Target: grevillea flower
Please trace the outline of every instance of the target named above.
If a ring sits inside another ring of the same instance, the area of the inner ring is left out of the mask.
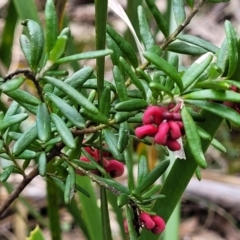
[[[154,137],[154,142],[160,145],[167,146],[170,150],[175,151],[180,150],[181,146],[177,140],[184,134],[184,127],[182,121],[181,115],[179,112],[180,108],[180,104],[170,103],[167,108],[163,107],[155,106],[149,106],[145,111],[143,115],[142,122],[143,120],[143,125],[136,128],[135,133],[136,136],[141,139],[147,137],[147,136]]]
[[[155,224],[154,228],[150,230],[155,234],[159,234],[164,231],[165,227],[165,222],[160,216],[154,215],[156,216],[151,216],[151,218]]]
[[[129,234],[128,224],[126,219],[124,219],[123,224],[124,226],[124,230],[126,234]]]
[[[141,222],[147,230],[152,230],[155,226],[155,222],[154,222],[149,214],[145,212],[142,212],[139,216],[139,218]]]
[[[110,176],[114,178],[119,177],[124,173],[124,164],[114,159],[109,160],[105,157],[109,156],[109,153],[107,152],[103,152],[103,167],[107,173],[109,173]],[[99,162],[100,160],[100,154],[98,149],[93,149],[89,147],[86,147],[85,150],[93,157],[96,162]],[[89,163],[91,162],[87,157],[83,156],[78,160],[83,161]],[[90,172],[96,175],[100,175],[100,173],[97,169],[95,170],[91,170]],[[78,171],[77,169],[76,173],[80,175],[85,175]]]
[[[124,167],[123,163],[113,159],[114,160],[108,160],[108,166],[104,167],[107,173],[109,173],[112,178],[114,178],[122,176],[124,172]]]

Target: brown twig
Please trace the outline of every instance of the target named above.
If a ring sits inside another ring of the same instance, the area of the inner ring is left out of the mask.
[[[33,170],[27,175],[26,175],[20,183],[8,197],[0,206],[0,216],[2,215],[19,195],[30,182],[39,174],[38,170],[38,166],[35,166]],[[58,143],[60,144],[56,144],[56,145],[50,153],[48,154],[47,159],[48,162],[52,160],[55,156],[59,155],[60,152],[64,145],[63,143]]]

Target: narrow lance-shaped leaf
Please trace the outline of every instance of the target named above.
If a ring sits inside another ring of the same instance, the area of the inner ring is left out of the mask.
[[[111,101],[111,90],[109,86],[106,86],[103,90],[101,96],[99,104],[99,111],[103,114],[108,118],[110,117]]]
[[[211,145],[216,149],[223,153],[227,153],[227,150],[223,144],[216,139],[214,137],[211,142]]]
[[[203,109],[219,116],[237,125],[238,126],[240,126],[240,114],[236,111],[231,108],[226,106],[222,104],[207,101],[195,100],[187,100],[187,99],[183,101],[185,102],[194,105]]]
[[[202,74],[207,67],[208,67],[212,60],[212,55],[208,55],[207,57],[203,56],[205,57],[203,61],[202,58],[201,58],[194,62],[185,72],[182,77],[183,89],[186,90],[189,86],[195,82],[196,82],[197,78]]]
[[[176,37],[176,38],[184,42],[187,42],[194,45],[198,46],[209,51],[213,53],[216,53],[219,49],[218,47],[207,41],[196,36],[189,35],[185,34],[181,34]]]
[[[141,184],[148,174],[148,165],[146,157],[143,155],[142,154],[139,160],[138,167],[137,183],[137,186]]]
[[[130,77],[132,82],[141,92],[144,99],[146,99],[146,93],[143,85],[135,73],[132,69],[131,67],[123,57],[122,58],[121,56],[119,60],[121,65],[126,72],[129,76]]]
[[[108,48],[112,50],[113,51],[111,55],[110,56],[113,63],[113,65],[118,65],[119,63],[119,57],[124,55],[123,54],[123,53],[114,40],[107,34],[106,35],[106,41]]]
[[[114,40],[121,50],[125,55],[134,68],[137,68],[138,64],[138,60],[133,48],[131,45],[110,26],[108,24],[107,28],[107,32],[112,39]]]
[[[131,99],[121,102],[120,102],[115,105],[115,110],[120,111],[134,111],[144,109],[148,106],[148,104],[145,100],[141,99]]]
[[[75,148],[76,146],[73,136],[71,132],[68,128],[65,123],[59,116],[54,113],[52,113],[51,116],[51,118],[53,122],[56,127],[57,131],[61,137],[63,142],[70,148]]]
[[[58,79],[51,77],[46,77],[48,76],[44,77],[44,81],[48,82],[48,83],[52,84],[59,89],[67,94],[67,96],[84,108],[88,111],[93,114],[97,114],[99,113],[98,110],[94,104],[92,103],[79,92],[75,89],[66,83],[61,81]]]
[[[183,54],[192,55],[201,55],[207,53],[207,50],[203,48],[196,46],[191,45],[183,42],[177,41],[178,42],[174,42],[168,45],[166,49],[169,51]]]
[[[37,137],[37,131],[36,124],[34,124],[24,132],[15,143],[13,146],[13,150],[12,150],[14,155],[17,156],[23,152],[23,151],[27,149],[27,148]]]
[[[153,53],[149,52],[144,52],[143,54],[146,59],[150,62],[154,64],[158,69],[163,71],[167,75],[176,83],[180,90],[180,92],[183,88],[183,83],[180,76],[179,75],[176,69],[165,60],[157,55]]]
[[[229,65],[227,76],[228,78],[232,76],[235,71],[237,67],[238,61],[238,43],[236,30],[235,30],[230,21],[226,20],[224,24],[226,35],[228,47]]]
[[[151,32],[144,12],[144,8],[142,6],[138,6],[138,11],[139,27],[141,38],[146,50],[147,50],[152,47],[153,47],[155,42]]]
[[[47,94],[47,95],[50,100],[59,108],[60,112],[76,126],[81,129],[84,128],[85,128],[86,125],[84,120],[82,116],[77,111],[74,107],[75,106],[71,106],[65,101],[54,94],[50,93]]]
[[[118,151],[117,146],[117,138],[114,134],[110,129],[107,128],[103,130],[104,137],[107,145],[113,156],[115,158],[121,161],[123,160],[123,155]]]
[[[31,44],[29,39],[26,35],[22,34],[20,37],[20,44],[21,48],[26,60],[27,60],[27,62],[30,67],[31,69],[32,67],[32,62],[31,57],[32,59],[31,52]]]
[[[46,30],[46,41],[47,53],[50,53],[56,41],[58,33],[58,24],[56,11],[55,6],[53,0],[47,0],[46,3],[45,8],[45,12]]]
[[[47,161],[46,154],[45,152],[41,152],[39,155],[38,160],[38,168],[40,176],[42,176],[42,177],[46,175],[46,171]]]
[[[64,200],[65,204],[69,204],[74,194],[75,178],[76,178],[75,169],[73,169],[73,167],[69,165],[67,171],[68,169],[68,174],[66,179],[64,191]]]
[[[240,94],[236,92],[228,90],[221,90],[203,89],[205,90],[196,91],[189,93],[183,96],[185,98],[183,99],[207,100],[205,99],[212,100],[221,101],[240,102]]]
[[[39,24],[36,22],[30,19],[29,19],[22,21],[22,25],[26,26],[28,29],[30,37],[31,56],[31,61],[30,66],[34,72],[35,70],[36,72],[38,64],[41,58],[43,51],[44,42],[44,38],[42,30]]]
[[[119,132],[118,140],[117,144],[117,148],[121,154],[124,151],[127,146],[129,142],[129,138],[130,130],[127,122],[122,122],[124,123],[120,123]]]
[[[20,77],[16,78],[9,80],[1,85],[0,86],[0,90],[2,90],[2,92],[6,92],[17,89],[18,88],[22,85],[25,80],[25,77]]]
[[[25,113],[21,113],[19,114],[14,115],[7,117],[9,118],[2,120],[4,121],[0,121],[1,122],[0,125],[0,131],[1,131],[11,126],[21,122],[25,120],[28,116],[29,115]]]
[[[68,84],[74,88],[77,89],[81,88],[82,85],[90,78],[93,73],[93,68],[89,66],[86,66],[77,71],[63,81]],[[64,93],[62,92],[57,88],[54,89],[54,94],[60,96],[58,97],[63,97],[64,95]]]
[[[60,59],[56,61],[56,64],[66,63],[69,62],[82,60],[87,59],[94,59],[100,57],[106,56],[111,54],[113,53],[112,50],[108,49],[104,50],[92,51],[76,54],[69,56],[61,58]]]
[[[130,155],[129,150],[125,150],[124,153],[124,157],[126,165],[128,172],[128,187],[131,192],[134,188],[134,182],[133,167],[133,161]]]
[[[183,24],[181,23],[184,21],[186,17],[185,9],[184,0],[173,0],[172,2],[172,6],[174,15],[177,25]]]
[[[38,135],[39,140],[43,142],[45,142],[49,140],[51,135],[51,123],[49,114],[48,109],[46,103],[43,102],[39,104],[37,112],[36,120],[36,124]]]
[[[115,84],[119,99],[121,100],[119,101],[124,101],[128,99],[126,86],[125,85],[125,81],[123,76],[118,66],[114,66],[113,69],[113,73]]]
[[[184,128],[186,135],[189,147],[194,159],[199,166],[203,168],[205,168],[207,167],[207,163],[202,149],[201,141],[200,137],[198,133],[197,127],[194,121],[188,111],[186,107],[184,106],[181,111],[182,119],[184,126]]]
[[[228,44],[227,39],[224,39],[224,40],[218,52],[217,53],[217,64],[221,69],[223,74],[225,73],[228,67],[228,60],[229,56],[228,49]]]
[[[129,232],[130,240],[137,240],[138,236],[137,238],[137,232],[136,234],[135,228],[133,222],[133,217],[132,210],[127,204],[126,207],[126,214],[127,224]]]
[[[146,176],[136,188],[135,190],[140,193],[141,193],[147,190],[150,186],[154,184],[157,179],[165,172],[168,167],[170,163],[170,161],[169,160],[165,160],[161,162],[150,172],[146,175]]]
[[[154,18],[160,30],[165,35],[163,36],[168,37],[169,33],[169,28],[167,23],[165,19],[157,7],[155,3],[155,0],[145,0],[146,3]]]

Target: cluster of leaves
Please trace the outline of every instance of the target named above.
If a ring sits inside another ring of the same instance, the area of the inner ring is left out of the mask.
[[[146,61],[141,65],[133,48],[125,39],[110,26],[106,26],[106,41],[109,49],[64,56],[70,36],[70,28],[65,28],[59,33],[56,13],[53,1],[47,0],[45,9],[46,27],[44,32],[38,23],[30,19],[25,20],[21,23],[27,28],[28,35],[22,34],[20,40],[21,47],[30,69],[19,69],[1,80],[0,91],[13,100],[6,113],[0,113],[0,157],[14,163],[4,169],[0,175],[1,181],[6,181],[12,173],[17,173],[26,178],[25,170],[33,160],[37,165],[39,174],[50,179],[62,189],[65,203],[70,203],[75,189],[89,197],[89,193],[76,180],[76,169],[118,196],[117,203],[119,207],[126,206],[126,211],[131,239],[136,239],[140,226],[135,224],[141,211],[153,214],[152,205],[164,197],[165,191],[159,193],[161,186],[154,184],[169,166],[170,160],[163,160],[149,173],[146,157],[141,156],[138,163],[138,175],[136,183],[133,174],[133,160],[130,153],[129,144],[132,139],[148,144],[153,144],[147,139],[137,139],[134,133],[135,124],[142,124],[142,114],[148,105],[165,106],[172,103],[181,105],[181,116],[185,131],[185,153],[195,160],[194,171],[197,167],[206,168],[207,164],[204,156],[206,141],[221,151],[227,151],[213,136],[218,126],[208,129],[201,127],[201,123],[207,121],[209,114],[214,114],[229,124],[240,125],[240,114],[234,109],[222,103],[225,102],[240,103],[240,93],[231,90],[233,86],[240,88],[238,69],[240,45],[235,29],[229,21],[224,22],[226,38],[220,48],[200,38],[184,34],[178,35],[193,15],[187,18],[184,9],[184,1],[173,1],[173,9],[178,26],[175,32],[169,36],[169,27],[153,0],[145,1],[165,39],[161,47],[157,46],[147,22],[143,7],[139,5],[138,12],[141,40],[145,50],[139,53]],[[63,64],[84,59],[96,59],[110,55],[113,65],[112,71],[114,82],[104,80],[104,89],[99,95],[98,88],[98,79],[92,67],[86,66],[68,76],[68,71],[62,69]],[[84,147],[93,147],[101,151],[108,151],[115,159],[124,163],[128,173],[128,185],[124,186],[110,177],[101,165],[91,158]],[[178,53],[202,56],[187,68],[180,65]],[[20,89],[26,79],[30,79],[35,85],[38,97]],[[22,124],[31,115],[35,116],[35,122],[23,131]],[[186,1],[193,13],[200,9],[200,5],[194,6],[194,1]],[[172,52],[172,56],[168,61],[162,57],[165,51]],[[97,169],[103,176],[96,176],[87,170]],[[82,154],[91,162],[78,161]],[[54,170],[48,168],[49,161],[53,162]],[[181,192],[173,198],[176,202],[181,196]],[[175,176],[170,174],[168,178],[173,182]],[[167,158],[168,150],[166,150],[163,158]],[[169,188],[168,196],[174,194]],[[165,220],[168,221],[169,215],[164,215]],[[172,212],[175,206],[171,207],[168,211]],[[200,171],[197,174],[200,179]]]

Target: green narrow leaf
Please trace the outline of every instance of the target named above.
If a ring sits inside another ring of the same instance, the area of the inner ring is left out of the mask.
[[[129,232],[130,240],[137,240],[137,234],[135,230],[135,228],[133,222],[133,217],[132,210],[127,204],[126,207],[126,216],[128,228]]]
[[[65,101],[54,94],[50,93],[47,93],[48,98],[56,105],[64,116],[68,119],[76,126],[81,129],[86,127],[85,121],[84,120],[82,116],[77,111],[74,107],[75,106],[71,106]]]
[[[165,160],[161,162],[153,169],[153,170],[146,175],[146,176],[136,188],[135,191],[141,193],[147,190],[148,190],[149,187],[154,184],[157,179],[165,172],[168,167],[170,163],[170,161],[169,160]]]
[[[128,173],[128,188],[131,192],[134,188],[134,181],[133,166],[133,161],[130,155],[130,153],[128,149],[124,151],[124,157]]]
[[[212,102],[197,100],[187,100],[187,98],[184,102],[194,105],[203,109],[207,111],[217,115],[237,125],[238,126],[240,126],[240,116],[238,112],[222,104]]]
[[[211,145],[218,150],[223,153],[226,153],[227,151],[227,150],[223,144],[216,139],[214,137],[211,142]]]
[[[143,55],[147,60],[155,65],[158,69],[163,71],[167,75],[177,84],[180,90],[184,89],[183,88],[183,83],[180,76],[179,75],[176,69],[165,60],[157,55],[153,53],[149,52],[144,52]]]
[[[36,105],[38,106],[40,104],[40,100],[29,93],[20,89],[15,89],[17,90],[14,90],[6,92],[6,96],[7,95],[16,101],[21,105],[20,102],[24,102],[25,104]]]
[[[46,142],[50,139],[51,135],[51,123],[49,114],[48,109],[46,103],[42,102],[41,102],[38,107],[36,118],[36,124],[38,135],[39,140],[45,143]]]
[[[19,114],[15,114],[17,115],[10,116],[2,121],[0,121],[0,131],[1,131],[11,126],[19,123],[25,120],[28,116],[29,115],[25,113],[21,113]]]
[[[71,86],[70,85],[55,78],[46,76],[45,78],[44,76],[44,81],[45,81],[53,85],[58,88],[62,91],[66,93],[68,96],[70,98],[81,106],[88,111],[93,114],[99,114],[98,110],[94,104],[93,104],[79,92]]]
[[[107,32],[112,39],[114,40],[121,50],[125,55],[126,59],[127,58],[134,68],[137,68],[138,64],[138,60],[133,48],[127,41],[114,30],[111,26],[107,25]]]
[[[149,86],[151,89],[156,91],[160,93],[161,94],[163,93],[161,92],[168,94],[172,99],[173,95],[172,92],[168,90],[169,89],[164,86],[160,84],[155,82],[151,82],[149,85]]]
[[[25,77],[17,77],[19,78],[14,78],[9,80],[1,85],[0,86],[0,90],[2,90],[2,92],[6,92],[14,90],[18,88],[22,85],[25,80]]]
[[[211,63],[212,59],[212,55],[208,55],[203,61],[199,62],[199,60],[195,61],[185,72],[182,77],[183,89],[185,90],[192,84],[197,81],[197,79],[204,71],[209,65]]]
[[[14,155],[17,156],[23,152],[25,150],[26,150],[29,145],[35,140],[36,140],[37,136],[37,131],[36,124],[34,124],[24,132],[15,143],[13,146],[13,150],[12,150]]]
[[[74,190],[76,177],[75,170],[72,166],[68,165],[67,171],[68,169],[68,174],[66,179],[64,191],[64,200],[65,204],[69,204],[70,203],[72,198],[74,194]]]
[[[237,67],[238,61],[238,43],[236,30],[235,30],[230,21],[226,20],[224,24],[226,35],[228,47],[229,65],[227,76],[228,78],[231,77],[234,73]]]
[[[111,130],[107,128],[106,127],[103,131],[103,133],[106,143],[114,158],[121,161],[123,160],[123,155],[118,151],[117,146],[117,138]]]
[[[57,131],[61,137],[63,142],[70,148],[75,148],[76,146],[73,136],[71,132],[68,128],[65,123],[59,116],[54,113],[52,113],[51,116],[51,118],[53,122],[56,127]]]
[[[229,82],[225,81],[217,81],[211,80],[207,80],[205,81],[199,82],[194,85],[194,88],[202,88],[218,90],[226,90],[230,89],[231,85]]]
[[[69,56],[61,58],[54,63],[59,64],[60,64],[69,62],[82,60],[89,59],[93,59],[106,56],[111,54],[113,53],[112,50],[108,49],[106,49],[104,50],[92,51],[76,54]]]
[[[109,86],[106,86],[103,90],[100,98],[99,107],[99,111],[103,114],[108,118],[110,117],[111,101],[111,90]]]
[[[197,127],[194,121],[188,111],[186,107],[183,107],[181,111],[182,119],[184,126],[184,128],[189,146],[191,152],[196,162],[200,167],[205,168],[207,167],[207,163],[205,159],[204,153],[203,153],[201,141],[200,137],[198,133]]]
[[[217,65],[221,68],[222,72],[222,74],[225,74],[226,70],[227,72],[228,64],[228,60],[229,56],[228,49],[228,44],[227,39],[224,39],[224,40],[218,52],[217,53]]]
[[[44,177],[46,174],[47,161],[46,154],[45,152],[41,152],[39,155],[38,160],[38,168],[40,176]]]
[[[70,76],[64,80],[65,83],[70,85],[71,86],[76,89],[81,88],[84,83],[92,76],[93,72],[93,68],[89,66],[86,66],[77,71]],[[53,93],[58,96],[61,97],[65,96],[64,92],[62,92],[57,88],[55,88]]]
[[[117,144],[117,148],[121,154],[124,150],[125,150],[129,143],[129,140],[130,130],[128,125],[127,122],[122,122],[124,123],[120,123],[119,132],[118,140]]]
[[[139,160],[138,167],[137,183],[137,186],[141,184],[148,174],[148,163],[146,157],[143,155],[142,154]]]
[[[81,214],[84,220],[89,235],[89,239],[94,240],[104,240],[102,236],[102,228],[98,226],[101,226],[101,215],[100,210],[97,204],[97,199],[95,190],[90,179],[85,177],[77,176],[76,179],[76,183],[81,186],[89,193],[90,197],[90,198],[87,197],[80,192],[78,192],[79,204],[80,202],[81,210]]]
[[[30,37],[30,47],[31,57],[30,68],[34,71],[36,71],[43,52],[44,42],[44,38],[42,30],[39,24],[33,20],[29,19],[22,21],[22,25],[26,26],[28,29],[28,30]]]
[[[155,0],[145,0],[146,3],[154,18],[158,26],[160,31],[162,31],[162,32],[166,38],[167,36],[168,38],[169,32],[169,28],[167,23],[165,19],[157,7],[155,3]]]
[[[11,165],[7,167],[3,170],[4,171],[0,173],[0,181],[3,182],[7,181],[7,180],[12,173],[14,169],[14,165]]]
[[[58,24],[56,11],[55,6],[53,0],[47,0],[46,2],[45,9],[46,35],[46,43],[47,53],[49,54],[56,42],[58,34]]]
[[[12,54],[11,52],[13,44],[14,37],[14,33],[18,17],[13,1],[9,1],[11,2],[8,4],[7,12],[6,12],[4,28],[2,31],[1,37],[0,52],[1,60],[7,68],[8,67],[9,67],[11,62]]]
[[[141,38],[146,50],[147,50],[154,46],[155,42],[151,32],[144,12],[144,8],[142,6],[138,6],[138,11],[139,27]]]
[[[184,99],[202,100],[209,99],[207,100],[225,101],[236,102],[240,102],[240,94],[236,92],[228,90],[219,90],[206,89],[198,91],[197,91],[184,95]]]
[[[123,76],[118,66],[115,65],[113,68],[113,74],[116,88],[118,96],[120,100],[120,101],[124,101],[128,99],[126,86],[125,85],[125,81]]]
[[[178,39],[184,42],[186,42],[200,47],[215,54],[219,49],[218,47],[207,41],[196,36],[189,35],[185,34],[181,34],[177,36],[176,39]],[[174,0],[176,1],[178,0]]]
[[[186,16],[185,9],[184,0],[173,0],[172,2],[172,6],[175,19],[176,22],[178,26],[181,25],[184,20],[185,20]]]
[[[65,53],[68,40],[68,37],[65,35],[61,35],[59,36],[58,36],[56,41],[52,49],[49,54],[49,62],[50,60],[53,64],[54,63]]]
[[[146,93],[143,85],[135,73],[132,69],[131,67],[123,57],[120,57],[119,62],[120,60],[120,66],[124,67],[123,68],[129,76],[130,77],[133,84],[139,89],[142,94],[143,98],[146,99]]]
[[[131,99],[121,102],[117,103],[115,106],[115,110],[120,111],[135,111],[139,110],[144,109],[148,106],[148,104],[145,100],[141,99]]]
[[[169,51],[183,54],[192,55],[201,55],[208,52],[203,48],[196,46],[190,45],[186,43],[178,41],[179,42],[174,42],[168,45],[166,49]]]
[[[31,67],[32,65],[32,61],[31,57],[32,59],[31,52],[31,44],[29,39],[26,35],[22,34],[21,33],[20,40],[20,45],[23,53],[26,59],[29,66]]]

